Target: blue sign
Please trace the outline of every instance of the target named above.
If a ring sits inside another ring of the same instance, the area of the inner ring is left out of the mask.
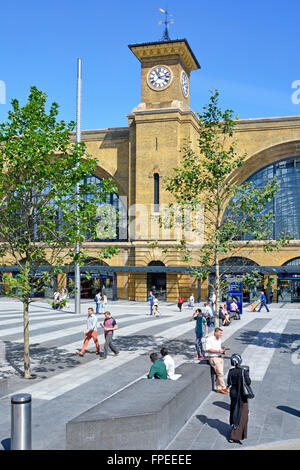
[[[231,279],[233,280],[229,280],[229,283],[227,289],[227,308],[228,312],[230,309],[230,305],[234,299],[235,299],[240,313],[242,313],[243,303],[243,294],[242,283],[240,279]]]

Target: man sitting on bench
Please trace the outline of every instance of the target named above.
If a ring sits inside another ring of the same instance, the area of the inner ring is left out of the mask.
[[[229,309],[230,317],[231,319],[232,317],[237,320],[240,320],[240,312],[237,304],[236,299],[232,299],[232,301],[230,305],[230,311]]]

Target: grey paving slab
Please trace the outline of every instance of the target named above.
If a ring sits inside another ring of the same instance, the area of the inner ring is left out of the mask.
[[[68,351],[67,346],[82,340],[82,327],[76,333],[36,344],[34,338],[42,338],[50,332],[55,333],[54,321],[49,317],[56,313],[44,302],[37,302],[32,308],[32,322],[35,326],[41,321],[41,328],[33,331],[31,352],[35,379],[26,382],[22,377],[22,343],[17,343],[14,335],[6,336],[4,356],[0,364],[0,374],[9,376],[8,392],[12,394],[33,384],[37,388],[49,385],[50,399],[34,399],[33,404],[34,425],[33,430],[34,449],[65,449],[65,423],[140,377],[149,367],[149,350],[156,349],[166,343],[175,359],[191,361],[195,355],[194,342],[194,329],[185,329],[192,311],[187,308],[180,315],[175,303],[165,302],[160,306],[165,324],[145,316],[149,309],[147,303],[118,301],[109,305],[113,316],[122,318],[122,328],[135,329],[135,334],[121,334],[121,327],[116,339],[126,361],[114,362],[110,355],[103,374],[95,361],[94,345],[90,342],[89,351],[82,361]],[[251,313],[245,307],[242,320],[233,322],[229,327],[224,328],[224,345],[230,348],[230,353],[237,352],[249,358],[251,371],[255,371],[262,354],[267,358],[263,367],[261,380],[253,380],[256,397],[249,405],[250,411],[248,437],[242,445],[232,445],[227,442],[229,427],[229,398],[207,390],[207,396],[201,406],[170,445],[169,449],[222,449],[239,450],[251,448],[272,449],[272,441],[277,446],[291,446],[295,449],[300,441],[300,421],[299,417],[300,403],[300,354],[300,305],[272,304],[270,313]],[[10,425],[10,397],[2,397],[0,401],[0,440],[3,449],[8,446]],[[0,300],[0,332],[5,332],[6,326],[2,321],[13,319],[22,323],[21,305],[12,300]],[[76,323],[84,327],[87,307],[95,304],[91,301],[84,301],[82,312],[77,318],[72,310],[72,302],[68,312],[57,312],[57,318],[61,321],[64,314],[72,326],[72,319],[76,318]],[[55,388],[64,386],[58,380],[66,376],[76,386],[63,392],[55,397]],[[93,373],[90,378],[85,377],[89,368]],[[44,311],[45,317],[37,320]],[[49,326],[43,327],[42,322],[47,322]],[[226,361],[226,372],[230,364]],[[9,323],[7,329],[13,328]]]

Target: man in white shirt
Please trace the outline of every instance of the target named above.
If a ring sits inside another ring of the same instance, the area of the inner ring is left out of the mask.
[[[209,337],[206,342],[206,357],[208,357],[210,365],[214,368],[216,375],[216,388],[217,388],[216,392],[225,394],[229,393],[229,389],[227,389],[224,380],[224,361],[221,355],[225,354],[225,350],[222,348],[221,341],[222,334],[223,332],[221,328],[215,328],[214,335]]]
[[[160,352],[161,352],[162,358],[166,366],[168,378],[172,380],[177,380],[180,376],[181,378],[181,374],[175,374],[175,363],[173,359],[168,353],[168,352],[167,348],[163,347]]]
[[[98,339],[97,322],[97,318],[94,314],[94,309],[92,308],[88,308],[87,327],[85,331],[84,330],[85,337],[83,345],[81,351],[76,353],[80,356],[83,357],[85,353],[86,348],[91,338],[93,338],[96,348],[96,354],[99,355],[100,351],[100,347]]]

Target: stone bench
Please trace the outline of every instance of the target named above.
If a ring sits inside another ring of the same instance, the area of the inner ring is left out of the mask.
[[[176,368],[176,373],[183,374],[177,381],[167,380],[150,380],[145,378],[141,379],[68,422],[66,426],[66,449],[104,450],[145,449],[156,450],[165,449],[171,441],[211,391],[211,385],[210,368],[205,364],[185,363]]]

